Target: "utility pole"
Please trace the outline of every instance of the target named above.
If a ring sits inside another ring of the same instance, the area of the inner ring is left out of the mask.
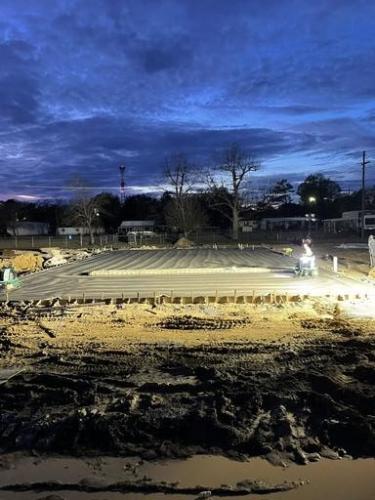
[[[369,162],[369,160],[366,160],[366,151],[363,151],[362,156],[362,160],[361,164],[362,166],[362,181],[361,212],[361,238],[363,241],[364,237],[364,232],[365,210],[365,168],[366,166]]]
[[[121,205],[123,205],[125,201],[125,172],[126,168],[125,165],[121,165],[119,168],[120,172],[120,201]]]

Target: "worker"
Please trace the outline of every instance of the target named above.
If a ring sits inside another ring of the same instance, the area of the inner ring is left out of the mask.
[[[370,259],[370,268],[371,268],[375,267],[375,239],[374,235],[371,234],[368,239],[368,244]]]
[[[312,242],[311,238],[308,236],[302,240],[302,245],[304,252],[300,258],[298,263],[295,269],[295,273],[298,275],[312,275],[316,274],[315,256],[311,247]]]
[[[313,257],[314,255],[311,247],[312,243],[312,240],[308,237],[302,240],[302,244],[304,251],[304,255],[307,257]]]

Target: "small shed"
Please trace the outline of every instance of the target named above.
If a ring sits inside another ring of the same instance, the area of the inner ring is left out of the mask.
[[[119,234],[125,234],[129,232],[150,232],[154,231],[155,227],[155,220],[126,220],[121,222],[118,230]]]

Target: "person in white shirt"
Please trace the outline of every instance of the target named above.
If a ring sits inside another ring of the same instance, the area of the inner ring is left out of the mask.
[[[307,274],[312,275],[316,272],[315,260],[315,256],[311,247],[312,242],[311,238],[307,237],[302,240],[302,245],[304,252],[300,259],[297,265],[295,270],[296,274],[303,276]]]
[[[302,240],[302,244],[304,249],[305,256],[309,257],[313,257],[314,255],[311,246],[312,241],[308,238]]]
[[[368,239],[368,244],[370,259],[370,266],[371,268],[375,267],[375,239],[374,235],[371,234]]]

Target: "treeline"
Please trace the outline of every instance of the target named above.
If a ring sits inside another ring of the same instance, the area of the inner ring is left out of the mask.
[[[123,205],[115,194],[103,192],[94,196],[84,179],[77,177],[74,181],[74,195],[71,200],[63,202],[47,201],[34,203],[9,200],[0,203],[0,232],[4,233],[21,221],[34,221],[48,223],[52,234],[58,226],[84,226],[92,237],[97,226],[102,226],[107,233],[116,233],[122,220],[154,220],[157,225],[179,232],[187,236],[195,230],[206,227],[214,227],[231,232],[233,239],[238,239],[239,225],[242,219],[258,220],[264,217],[302,216],[313,211],[319,219],[340,217],[343,211],[358,210],[361,205],[361,190],[344,195],[338,183],[321,174],[311,174],[296,188],[286,179],[281,179],[256,199],[250,195],[252,191],[251,177],[253,172],[259,169],[259,164],[236,145],[232,145],[211,170],[203,171],[189,162],[186,157],[180,154],[170,157],[166,162],[163,181],[164,191],[160,198],[143,194],[127,196]],[[375,189],[368,189],[366,193],[366,208],[375,210]]]

